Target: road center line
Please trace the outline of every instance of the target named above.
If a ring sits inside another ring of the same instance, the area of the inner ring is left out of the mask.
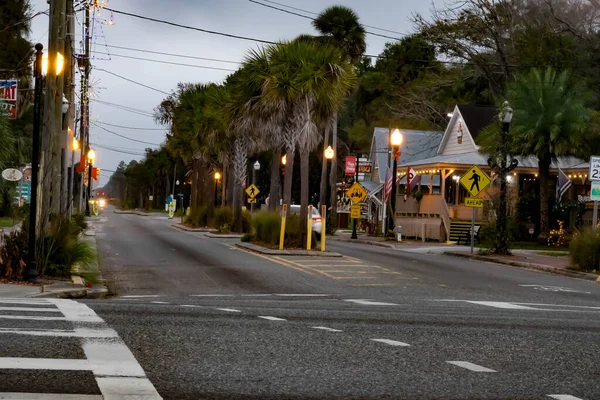
[[[286,319],[270,316],[258,316],[258,318],[259,318],[272,321],[286,321]]]
[[[550,394],[552,395],[547,395],[547,396],[556,400],[584,400],[582,399],[571,395],[561,394]]]
[[[370,340],[394,346],[408,347],[411,345],[410,344],[398,341],[387,339],[370,339]]]
[[[150,303],[155,304],[170,304],[169,302],[159,301],[153,301]]]
[[[160,295],[128,295],[124,296],[120,296],[123,298],[145,298],[160,297]]]
[[[330,296],[330,294],[275,294],[276,296],[289,297],[321,297]]]
[[[180,305],[181,307],[196,308],[203,308],[203,306],[194,305],[190,305],[184,304],[185,305]]]
[[[243,311],[239,310],[230,308],[216,308],[216,309],[221,311],[230,312],[240,313]]]
[[[326,330],[324,331],[335,332],[342,332],[344,331],[332,328],[320,326],[314,326],[313,329]]]
[[[367,305],[386,306],[398,306],[401,304],[383,302],[373,301],[372,301],[368,299],[347,299],[342,301],[350,302],[362,305]]]
[[[475,372],[495,372],[497,371],[482,366],[465,361],[447,361],[447,363],[461,367]]]

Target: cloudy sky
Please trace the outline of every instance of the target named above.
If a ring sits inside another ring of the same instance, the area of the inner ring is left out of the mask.
[[[91,126],[92,142],[96,144],[98,166],[105,170],[114,170],[121,160],[141,159],[144,148],[155,146],[125,139],[108,132],[104,128],[124,136],[145,142],[159,144],[165,140],[165,131],[156,126],[149,115],[165,96],[160,92],[146,88],[100,70],[105,70],[164,92],[171,92],[179,82],[221,82],[237,65],[249,48],[260,46],[256,42],[198,32],[144,20],[104,10],[101,17],[114,21],[112,25],[95,24],[92,81],[96,89],[91,109],[91,120],[97,123]],[[265,7],[248,0],[107,0],[107,6],[113,9],[209,30],[271,41],[291,39],[302,33],[316,34],[311,25],[311,20]],[[416,12],[429,16],[432,5],[430,1],[414,0],[337,0],[275,0],[279,3],[316,13],[331,5],[344,5],[356,11],[368,31],[392,37],[401,37],[401,33],[409,33],[414,30],[409,17]],[[42,14],[32,21],[31,42],[40,42],[47,48],[48,34],[48,17]],[[369,34],[367,38],[368,54],[379,54],[386,43],[394,40]],[[161,55],[149,52],[162,52],[229,61],[220,62]],[[48,5],[46,0],[30,0],[35,12],[47,10]],[[152,59],[174,63],[189,64],[195,67],[159,63],[122,57],[123,56]],[[106,183],[111,173],[102,172],[101,186]],[[272,2],[256,0],[275,7],[285,8]],[[77,42],[78,50],[82,29],[78,27]],[[314,15],[287,8],[288,10],[310,16]],[[132,111],[125,111],[121,106],[128,107]],[[111,147],[111,151],[97,146]],[[130,49],[120,49],[112,46],[126,47]],[[78,14],[78,21],[82,21],[82,16]]]

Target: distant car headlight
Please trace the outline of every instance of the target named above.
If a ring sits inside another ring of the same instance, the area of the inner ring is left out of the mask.
[[[99,202],[99,206],[101,207],[105,207],[106,203],[106,200],[102,199],[100,199]]]

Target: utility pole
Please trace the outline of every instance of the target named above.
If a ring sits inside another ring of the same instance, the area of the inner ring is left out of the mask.
[[[63,214],[67,214],[70,218],[72,211],[73,196],[72,194],[73,166],[74,148],[71,153],[68,151],[73,142],[74,136],[70,133],[74,132],[75,116],[75,75],[76,61],[74,55],[74,38],[75,32],[74,9],[74,0],[66,0],[66,23],[67,31],[65,39],[65,75],[64,90],[65,96],[69,104],[65,122],[62,146],[65,157],[63,157],[62,166],[62,172],[63,178],[62,183],[63,189],[61,195],[61,207]],[[66,166],[69,152],[71,155],[71,168],[68,174]]]
[[[85,71],[81,78],[81,110],[80,139],[81,149],[80,166],[84,168],[81,174],[79,205],[79,212],[83,212],[85,198],[84,193],[85,167],[87,158],[86,155],[89,150],[89,109],[88,88],[91,65],[90,64],[90,47],[91,43],[90,28],[90,9],[91,5],[86,5],[85,10],[85,21],[83,30],[84,50],[84,55],[80,57],[80,61],[79,66],[84,65]],[[89,209],[89,203],[86,202],[86,210]],[[92,183],[88,181],[88,186]]]

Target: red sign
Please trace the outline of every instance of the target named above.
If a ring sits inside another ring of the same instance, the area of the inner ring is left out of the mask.
[[[354,156],[346,156],[345,171],[345,175],[353,176],[356,174],[357,158]]]
[[[16,119],[17,115],[17,107],[15,102],[8,102],[0,101],[0,117],[7,117],[10,119]]]
[[[0,80],[0,100],[13,101],[13,102],[17,100],[17,87],[18,85],[17,80]]]

